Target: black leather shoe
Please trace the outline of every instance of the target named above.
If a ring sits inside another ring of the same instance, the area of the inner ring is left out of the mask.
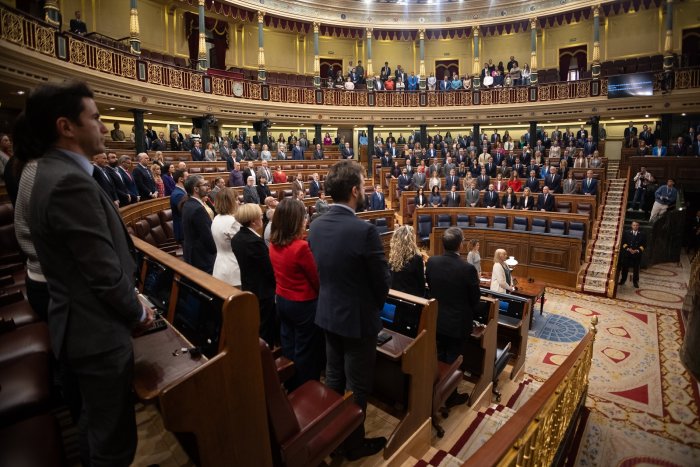
[[[467,393],[462,394],[455,392],[449,396],[445,403],[446,408],[451,408],[460,405],[465,404],[469,398]]]
[[[625,285],[625,281],[621,281],[617,283],[619,284],[617,285]]]
[[[638,283],[634,283],[633,285],[635,289],[636,287],[638,290],[639,286]]]
[[[383,449],[386,444],[387,440],[385,437],[379,437],[375,438],[365,438],[359,447],[353,449],[345,453],[346,460],[353,461],[369,456],[379,453]]]

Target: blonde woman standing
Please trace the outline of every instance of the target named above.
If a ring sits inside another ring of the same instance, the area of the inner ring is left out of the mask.
[[[414,230],[412,226],[408,225],[403,225],[394,231],[390,244],[389,265],[392,279],[391,288],[400,291],[421,297],[425,295],[425,284],[424,265],[423,258],[416,245]]]
[[[506,263],[508,257],[505,249],[496,249],[494,256],[490,290],[501,293],[515,292],[516,288],[513,284],[513,280],[510,267]]]
[[[242,226],[235,218],[238,208],[238,192],[233,188],[222,188],[215,198],[215,207],[217,214],[212,221],[211,228],[213,238],[216,246],[217,252],[212,275],[216,278],[237,287],[241,286],[240,268],[231,247],[231,241]]]

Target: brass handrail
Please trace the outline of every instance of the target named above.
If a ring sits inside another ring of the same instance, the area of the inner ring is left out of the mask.
[[[497,465],[512,466],[532,466],[551,465],[556,456],[572,422],[586,398],[588,386],[588,374],[591,366],[593,347],[598,319],[594,317],[591,321],[591,328],[587,334],[555,372],[525,404],[482,446],[468,459],[462,465],[466,467],[480,467]]]

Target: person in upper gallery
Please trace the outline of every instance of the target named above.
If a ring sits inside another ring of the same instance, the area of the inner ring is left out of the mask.
[[[640,139],[639,146],[635,153],[636,156],[641,157],[650,155],[650,149],[647,145],[645,141]]]
[[[364,190],[364,169],[354,161],[341,161],[330,168],[325,185],[334,202],[329,211],[311,224],[308,240],[317,265],[320,283],[316,322],[325,332],[327,362],[326,367],[326,386],[342,395],[347,389],[353,391],[354,400],[366,414],[367,397],[371,392],[376,354],[376,340],[381,327],[380,314],[386,300],[391,280],[380,237],[375,226],[356,217],[355,212],[362,209],[365,197]],[[380,452],[386,443],[386,438],[365,438],[364,422],[344,442],[345,457],[351,461]]]
[[[553,194],[551,194],[549,188],[545,185],[542,190],[542,193],[538,197],[537,206],[537,210],[541,211],[552,212],[554,211],[555,203],[555,199]]]
[[[451,87],[451,83],[449,80],[447,73],[445,73],[445,74],[442,81],[440,81],[439,86],[439,90],[442,91],[447,91],[452,89]]]
[[[391,69],[388,64],[388,62],[385,62],[384,66],[381,68],[380,73],[380,78],[381,82],[384,82],[388,80],[391,75]]]
[[[597,195],[598,185],[598,181],[593,175],[593,170],[589,169],[586,174],[586,178],[581,182],[581,190],[582,194],[587,195]]]
[[[327,132],[323,139],[323,145],[325,146],[329,146],[333,144],[333,140],[328,132]]]
[[[585,128],[583,124],[581,124],[580,128],[577,133],[576,135],[577,143],[578,141],[578,146],[582,147],[585,141],[587,140],[588,136],[588,132]]]
[[[114,124],[114,128],[115,129],[111,130],[110,134],[112,141],[116,141],[118,142],[125,141],[125,136],[124,132],[120,129],[120,125],[119,122],[115,122]]]
[[[259,233],[263,231],[263,214],[259,204],[249,203],[239,207],[236,218],[241,225],[240,230],[233,237],[231,241],[231,247],[240,268],[242,290],[254,293],[258,297],[260,316],[260,325],[259,334],[271,348],[275,343],[276,328],[275,319],[275,302],[276,280],[271,262],[268,248]]]
[[[383,84],[386,91],[393,91],[395,88],[395,82],[393,76],[389,76]]]
[[[444,231],[442,240],[444,251],[443,255],[430,257],[426,266],[426,276],[430,297],[437,299],[438,303],[437,331],[436,336],[438,355],[439,360],[448,363],[452,363],[463,353],[465,341],[470,336],[473,326],[473,313],[480,300],[480,294],[479,276],[476,268],[471,264],[462,260],[458,252],[463,241],[463,234],[461,229],[457,227],[450,227]],[[460,394],[456,391],[447,398],[446,406],[450,407],[465,403],[468,399],[468,394]]]
[[[76,34],[83,35],[87,34],[87,28],[86,23],[82,20],[80,11],[76,9],[75,14],[75,18],[70,20],[70,31]]]
[[[216,278],[237,287],[241,286],[240,269],[237,260],[231,248],[231,240],[242,227],[235,217],[239,204],[237,191],[233,188],[223,188],[215,198],[215,207],[217,214],[212,222],[211,227],[212,236],[216,247],[216,255],[212,275]]]
[[[672,150],[672,155],[677,156],[686,156],[688,152],[688,147],[686,144],[685,140],[682,136],[678,136],[676,144],[673,145]]]
[[[353,150],[350,146],[350,142],[346,142],[342,148],[341,151],[341,158],[344,159],[354,159],[354,154]]]
[[[413,227],[409,225],[403,225],[395,230],[390,243],[389,265],[391,273],[391,288],[403,292],[420,297],[425,297],[425,277],[423,256],[420,253],[417,247]]]
[[[652,149],[652,156],[661,157],[666,156],[667,152],[667,148],[663,145],[662,139],[658,139],[657,142],[656,146]]]
[[[634,210],[643,210],[638,208],[644,205],[646,189],[649,184],[654,182],[654,178],[651,173],[648,172],[644,166],[642,166],[639,172],[634,176],[633,180],[635,189],[631,207]]]
[[[509,259],[505,249],[497,249],[494,254],[493,265],[490,290],[501,293],[511,293],[517,290],[517,287],[512,284],[514,284],[511,267],[518,263],[513,259]]]
[[[700,157],[700,134],[698,134],[692,144],[691,152],[691,156],[692,155],[696,157]]]
[[[531,194],[531,191],[529,187],[525,187],[522,195],[519,200],[518,208],[522,210],[535,210],[535,202],[534,198]]]
[[[149,148],[153,151],[163,151],[167,150],[167,144],[163,132],[159,132],[158,134],[158,138],[157,138],[151,142],[151,147]]]
[[[217,251],[211,230],[211,224],[214,217],[214,212],[204,201],[210,190],[209,184],[200,174],[188,176],[184,184],[188,197],[182,207],[183,251],[183,258],[185,262],[207,273],[212,274]]]
[[[313,159],[318,160],[324,159],[324,153],[321,144],[316,144],[313,154]]]
[[[355,89],[355,85],[352,80],[352,76],[348,76],[344,84],[344,89],[347,90],[353,90]]]
[[[407,89],[410,91],[414,91],[418,90],[419,82],[419,77],[414,74],[414,72],[411,72],[410,76],[408,78],[408,84]]]
[[[145,200],[152,199],[157,197],[157,189],[153,177],[147,164],[149,163],[149,156],[145,153],[140,153],[137,157],[138,163],[133,170],[132,175],[140,196],[140,200]]]
[[[633,121],[630,121],[628,127],[626,127],[623,134],[624,138],[629,138],[632,134],[636,134],[638,133]]]
[[[505,209],[514,209],[518,206],[518,201],[516,196],[511,187],[508,187],[506,191],[501,200],[501,207]]]
[[[433,72],[431,72],[427,80],[427,82],[428,90],[432,91],[436,90],[437,81],[435,76]]]
[[[645,234],[639,230],[639,222],[633,221],[631,225],[631,230],[625,230],[622,237],[621,260],[622,265],[619,285],[625,285],[627,279],[629,274],[629,268],[632,267],[633,271],[633,284],[635,288],[639,288],[639,275],[641,259],[642,254],[646,246],[646,241]]]
[[[576,181],[574,178],[574,172],[569,170],[567,177],[562,184],[562,193],[566,195],[573,194],[577,194],[578,190]]]
[[[369,210],[382,210],[386,209],[386,204],[384,195],[380,184],[376,184],[374,192],[370,197],[370,205]]]
[[[292,198],[285,198],[278,204],[271,222],[270,249],[269,255],[276,281],[276,308],[280,321],[280,341],[283,355],[294,362],[295,374],[284,384],[290,392],[310,380],[319,380],[324,363],[323,358],[323,335],[320,329],[315,323],[319,285],[319,279],[316,264],[308,244],[304,237],[306,226],[306,209],[303,203]]]
[[[675,205],[678,193],[676,188],[674,186],[674,180],[669,177],[667,184],[658,188],[655,193],[655,201],[653,205],[649,221],[653,222],[667,211],[668,208]]]
[[[84,83],[74,82],[61,85],[43,85],[33,91],[27,99],[21,130],[29,132],[21,140],[31,139],[31,153],[39,156],[28,215],[28,226],[43,275],[47,281],[50,298],[48,311],[50,340],[53,353],[60,363],[60,373],[67,401],[80,400],[81,407],[71,404],[73,415],[79,416],[80,455],[83,465],[128,466],[133,462],[137,441],[133,398],[133,360],[132,329],[151,326],[154,311],[139,302],[135,288],[136,265],[132,254],[133,244],[113,203],[96,184],[92,174],[94,167],[89,163],[92,156],[105,151],[104,139],[108,131],[101,121],[93,93]],[[31,134],[38,127],[43,131]]]

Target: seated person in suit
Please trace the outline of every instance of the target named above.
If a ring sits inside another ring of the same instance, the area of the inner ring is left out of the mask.
[[[462,260],[459,254],[460,247],[463,242],[463,234],[461,229],[457,227],[451,227],[445,230],[442,238],[444,250],[444,255],[430,257],[426,266],[426,278],[431,298],[437,299],[438,303],[437,333],[436,338],[439,359],[447,363],[453,362],[464,350],[464,344],[471,334],[473,325],[473,312],[480,299],[480,289],[479,278],[476,268],[471,264]],[[447,399],[446,406],[452,406],[466,402],[467,394],[459,394],[455,392]]]
[[[598,179],[594,178],[592,170],[588,170],[586,178],[581,182],[581,190],[582,194],[587,195],[596,195],[598,186]]]
[[[688,148],[686,144],[685,140],[682,136],[678,136],[676,144],[673,145],[672,150],[672,154],[675,156],[686,156],[688,151]]]
[[[493,184],[490,184],[487,191],[484,193],[483,200],[483,207],[490,208],[495,208],[499,207],[499,194],[495,190]]]
[[[439,188],[438,186],[433,186],[431,192],[431,194],[429,200],[430,206],[435,207],[442,207],[442,199]]]
[[[450,187],[450,191],[445,198],[444,204],[448,207],[459,207],[460,205],[461,198],[459,193],[457,193],[457,186],[458,185],[454,184]]]
[[[525,187],[523,194],[519,199],[518,208],[522,210],[535,210],[535,202],[534,198],[531,194],[531,191],[529,187]]]
[[[652,150],[652,156],[661,157],[666,156],[667,150],[665,146],[663,146],[663,143],[661,139],[657,139],[657,144]]]
[[[370,198],[370,210],[382,210],[386,209],[386,204],[381,185],[377,184],[373,193]]]
[[[547,186],[543,186],[543,192],[538,197],[537,210],[542,211],[553,212],[555,204],[554,197],[550,192],[549,188]]]

